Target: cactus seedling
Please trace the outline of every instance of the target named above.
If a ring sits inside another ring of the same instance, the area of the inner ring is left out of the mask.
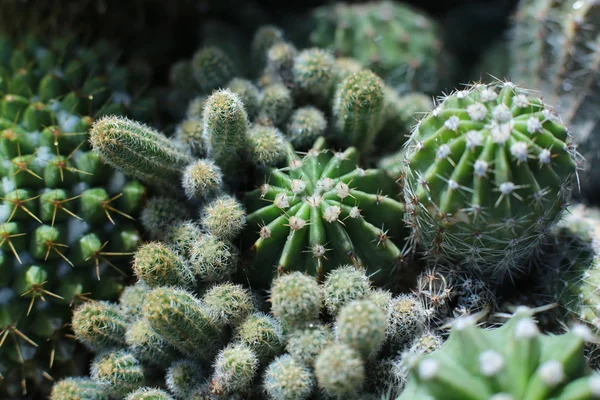
[[[246,194],[245,202],[249,211],[247,235],[255,240],[253,247],[255,257],[252,268],[248,270],[250,280],[260,285],[267,285],[274,272],[280,273],[292,270],[301,270],[322,280],[327,272],[337,265],[348,263],[365,267],[369,273],[375,274],[375,281],[383,283],[403,260],[402,250],[398,246],[405,236],[402,227],[397,222],[404,214],[404,206],[394,199],[396,190],[394,181],[377,170],[364,170],[358,166],[358,152],[354,147],[342,152],[325,151],[325,139],[319,138],[305,157],[301,158],[290,150],[287,159],[287,168],[268,170],[265,183],[258,189]]]
[[[567,203],[571,185],[576,173],[575,153],[567,129],[542,101],[528,96],[526,91],[509,82],[498,84],[477,84],[443,98],[435,109],[429,113],[419,122],[407,143],[404,193],[407,210],[407,219],[415,239],[424,247],[427,258],[433,262],[454,261],[482,271],[493,280],[513,271],[519,261],[534,252],[550,228],[556,223]]]

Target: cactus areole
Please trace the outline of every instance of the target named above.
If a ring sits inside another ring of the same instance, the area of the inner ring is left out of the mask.
[[[567,203],[572,182],[576,174],[575,152],[572,147],[570,135],[560,120],[541,100],[530,97],[510,82],[488,85],[477,84],[443,98],[435,109],[428,114],[418,123],[406,145],[405,169],[406,179],[404,189],[407,218],[415,240],[424,248],[426,256],[432,262],[452,262],[480,270],[494,279],[514,271],[519,261],[531,254],[560,216]]]
[[[246,205],[249,210],[247,235],[253,243],[254,258],[252,267],[248,271],[249,279],[255,284],[268,285],[274,274],[295,270],[300,270],[322,279],[326,272],[339,265],[349,263],[365,267],[377,283],[382,285],[403,259],[401,244],[406,235],[401,223],[404,213],[404,205],[393,198],[399,192],[394,180],[377,170],[365,170],[358,166],[358,151],[352,147],[342,152],[326,151],[324,138],[319,138],[303,159],[290,149],[288,153],[287,167],[267,170],[264,184],[246,195]]]

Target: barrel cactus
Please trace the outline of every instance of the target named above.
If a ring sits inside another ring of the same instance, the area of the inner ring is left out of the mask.
[[[566,124],[572,127],[573,133],[584,159],[581,177],[581,194],[590,201],[595,201],[600,188],[600,175],[598,174],[599,152],[597,137],[600,133],[600,120],[596,112],[600,102],[600,4],[594,0],[570,0],[566,1],[542,0],[521,1],[514,18],[513,39],[509,44],[512,56],[510,73],[515,82],[540,90],[545,99],[555,105]]]
[[[73,364],[75,342],[69,338],[70,305],[91,297],[108,299],[116,297],[123,285],[122,278],[128,263],[128,256],[142,239],[134,221],[147,193],[144,186],[105,166],[102,159],[89,149],[88,130],[96,117],[106,113],[131,114],[143,119],[149,112],[141,107],[145,100],[135,106],[128,70],[114,65],[114,49],[103,42],[91,48],[76,47],[70,38],[57,38],[45,45],[42,39],[29,38],[21,43],[15,43],[4,37],[0,37],[0,194],[0,282],[0,372],[4,377],[0,393],[15,394],[45,392],[50,382],[49,378],[70,371],[68,365]]]
[[[437,107],[425,116],[416,126],[406,146],[403,163],[406,176],[404,187],[407,224],[412,228],[412,238],[422,246],[429,261],[436,263],[453,262],[480,271],[494,280],[514,271],[520,260],[531,255],[560,216],[568,201],[572,182],[576,176],[576,155],[569,133],[558,117],[540,100],[528,96],[526,91],[509,82],[485,85],[476,84],[442,98]]]
[[[495,400],[514,399],[594,399],[600,397],[600,375],[588,371],[583,350],[585,341],[592,340],[591,332],[581,325],[564,334],[556,335],[545,335],[540,332],[533,317],[532,310],[524,307],[517,310],[511,319],[500,328],[488,330],[476,327],[475,321],[472,317],[456,320],[448,339],[439,349],[428,355],[407,360],[411,372],[407,386],[398,400],[425,399],[491,399]]]
[[[371,69],[380,75],[395,89],[403,92],[419,90],[424,91],[434,91],[437,85],[439,60],[442,44],[439,38],[440,28],[435,21],[416,9],[408,5],[390,1],[375,1],[362,4],[346,4],[341,2],[317,8],[312,12],[316,27],[310,34],[310,40],[313,45],[333,50],[337,56],[353,57],[359,61],[363,67]]]
[[[358,164],[359,153],[353,146],[342,152],[327,151],[324,138],[319,138],[305,157],[301,157],[290,149],[287,156],[287,167],[280,169],[269,169],[265,174],[265,183],[258,188],[246,194],[245,200],[248,211],[246,236],[253,242],[254,260],[247,272],[251,281],[263,286],[269,283],[274,274],[279,274],[293,270],[302,270],[321,279],[335,266],[349,263],[358,266],[364,266],[378,284],[383,284],[403,261],[402,243],[406,235],[400,222],[404,212],[404,205],[395,199],[397,189],[394,181],[378,170],[360,168]]]

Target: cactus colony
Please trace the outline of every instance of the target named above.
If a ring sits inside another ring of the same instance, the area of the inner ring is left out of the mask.
[[[2,174],[0,217],[0,368],[3,393],[17,394],[51,376],[53,362],[72,361],[76,352],[68,330],[94,357],[87,377],[68,377],[55,381],[50,400],[99,399],[438,399],[591,399],[600,397],[595,337],[599,330],[597,272],[599,211],[582,205],[565,214],[581,163],[574,143],[588,132],[580,122],[594,119],[583,109],[594,105],[597,1],[561,2],[528,0],[519,8],[514,52],[537,51],[548,63],[521,69],[515,80],[542,90],[543,98],[508,80],[471,84],[430,101],[446,63],[436,23],[408,6],[386,2],[316,8],[310,48],[297,48],[276,25],[260,26],[246,47],[235,27],[214,20],[202,27],[204,43],[188,60],[177,61],[169,72],[170,88],[159,104],[179,120],[172,133],[150,124],[149,99],[130,97],[139,84],[113,63],[112,50],[103,44],[84,50],[58,39],[47,48],[28,36],[17,46],[0,38],[0,150]],[[585,88],[583,102],[574,99],[569,88]],[[137,282],[130,284],[116,271],[128,273],[127,263]]]

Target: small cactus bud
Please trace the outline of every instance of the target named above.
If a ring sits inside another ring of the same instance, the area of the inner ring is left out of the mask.
[[[219,395],[240,393],[249,390],[258,368],[259,360],[254,351],[248,345],[241,343],[235,343],[229,345],[219,352],[214,363],[214,370],[210,385],[212,392]]]
[[[315,360],[322,350],[333,343],[334,337],[332,330],[329,327],[321,325],[313,325],[305,329],[295,331],[289,334],[286,346],[287,352],[297,361],[313,368]]]
[[[308,399],[312,392],[315,385],[315,380],[311,371],[303,364],[297,361],[291,356],[286,354],[278,357],[271,362],[264,373],[264,389],[271,400],[299,400]]]
[[[235,66],[233,62],[226,53],[219,48],[212,46],[208,46],[202,48],[195,53],[192,59],[192,68],[194,77],[202,90],[208,92],[223,86],[233,78],[237,73]]]
[[[206,146],[204,142],[203,133],[204,124],[201,119],[195,118],[190,118],[183,121],[177,125],[174,138],[181,146],[187,152],[194,157],[200,157],[205,156],[206,150]],[[199,117],[203,117],[201,113]]]
[[[95,381],[106,386],[107,392],[113,396],[124,397],[128,393],[143,386],[145,382],[145,378],[142,366],[138,360],[131,354],[124,350],[106,353],[98,355],[91,365],[91,378]]]
[[[151,237],[155,239],[161,239],[170,228],[178,222],[188,219],[191,215],[188,211],[185,203],[166,197],[154,197],[149,200],[141,213],[140,217],[142,225],[146,231],[150,233]]]
[[[406,344],[411,342],[421,334],[424,330],[427,317],[425,310],[419,298],[415,295],[408,294],[397,296],[390,301],[387,308],[387,313],[389,316],[389,324],[387,330],[388,340],[394,349],[399,350]]]
[[[124,316],[130,320],[133,320],[141,316],[143,304],[145,303],[145,299],[146,293],[151,289],[143,282],[139,281],[132,285],[125,287],[119,298],[119,303]]]
[[[281,163],[285,158],[287,147],[287,143],[282,133],[275,127],[256,124],[250,128],[248,135],[248,150],[247,148],[248,158],[255,164],[262,166],[272,166]]]
[[[205,293],[202,299],[206,305],[215,316],[220,325],[228,325],[232,327],[238,326],[250,313],[257,311],[252,300],[252,296],[249,290],[240,285],[227,282],[228,283],[219,284],[212,287]]]
[[[305,106],[295,110],[291,116],[287,128],[285,132],[294,147],[299,148],[309,148],[319,136],[323,135],[327,127],[327,122],[322,111],[312,106]]]
[[[182,185],[188,198],[193,199],[191,198],[203,200],[216,194],[221,189],[223,178],[221,170],[215,163],[208,159],[198,160],[187,166],[184,172],[182,180]]]
[[[174,362],[167,370],[165,379],[168,389],[178,398],[184,399],[191,398],[191,395],[201,383],[204,379],[203,372],[203,367],[197,362],[190,360],[179,360]]]
[[[283,42],[279,42],[270,47],[267,53],[267,57],[265,71],[266,74],[278,78],[282,83],[288,87],[293,87],[293,71],[294,61],[297,54],[297,50],[291,43]]]
[[[271,289],[271,296],[272,312],[282,323],[286,329],[297,329],[307,327],[308,325],[318,321],[320,312],[323,302],[323,298],[322,291],[315,278],[304,274],[300,272],[295,272],[281,276],[273,281]]]
[[[384,85],[382,80],[370,70],[363,70],[351,75],[338,85],[335,95],[333,109],[336,129],[340,138],[361,149],[363,153],[368,154],[371,150],[384,119]]]
[[[294,61],[293,74],[295,86],[301,91],[316,97],[320,100],[328,99],[334,78],[335,60],[334,56],[328,51],[316,48],[309,48],[300,52]]]
[[[343,306],[354,300],[358,300],[367,296],[370,290],[370,282],[364,271],[358,270],[349,264],[338,268],[329,273],[323,285],[325,293],[325,304],[329,312],[332,316],[336,316]]]
[[[159,389],[153,388],[144,387],[136,390],[127,395],[126,400],[175,400],[171,395],[164,391]]]
[[[201,215],[201,223],[203,228],[209,233],[222,240],[233,240],[243,229],[246,223],[246,214],[244,208],[241,203],[237,201],[234,197],[227,195],[222,195],[209,203],[203,207]]]
[[[227,88],[232,92],[237,94],[239,96],[250,119],[253,119],[258,114],[260,103],[260,91],[251,81],[239,78],[234,78],[227,84]]]
[[[144,244],[138,248],[134,256],[133,265],[133,270],[136,276],[150,287],[165,286],[174,286],[190,288],[196,283],[193,273],[181,256],[172,250],[163,243],[159,242],[153,242]]]
[[[368,300],[356,300],[349,303],[342,308],[336,320],[336,334],[340,342],[348,345],[356,350],[366,359],[376,354],[379,350],[383,342],[388,324],[386,316],[380,308],[372,302]]]
[[[109,395],[105,390],[105,386],[90,379],[91,378],[71,377],[60,380],[54,385],[50,394],[49,400],[71,400],[75,399],[90,400],[109,400]]]
[[[365,378],[365,368],[359,353],[347,345],[340,343],[336,343],[331,345],[323,350],[316,359],[315,366],[315,374],[317,378],[318,386],[327,394],[333,397],[340,398],[346,398],[350,396],[355,395],[362,390]]]
[[[170,345],[158,334],[151,327],[149,321],[145,318],[140,318],[130,323],[127,329],[125,339],[129,350],[137,359],[143,362],[159,365],[167,364],[177,358],[178,352]]]
[[[277,320],[266,314],[262,313],[254,313],[247,318],[237,329],[237,339],[241,342],[249,346],[256,354],[262,364],[266,363],[280,353],[284,347],[284,339],[281,326]]]
[[[254,35],[251,46],[252,62],[254,74],[258,75],[262,72],[265,66],[267,57],[267,53],[272,46],[280,42],[284,42],[283,31],[277,27],[272,25],[266,25],[258,28]]]
[[[261,116],[268,119],[275,126],[282,126],[288,119],[293,109],[293,101],[290,90],[282,84],[274,83],[264,88],[261,102],[260,111]]]
[[[238,266],[239,254],[238,250],[229,242],[225,242],[210,234],[202,234],[192,242],[189,251],[189,264],[200,281],[207,282],[220,282],[225,280],[236,272]]]

